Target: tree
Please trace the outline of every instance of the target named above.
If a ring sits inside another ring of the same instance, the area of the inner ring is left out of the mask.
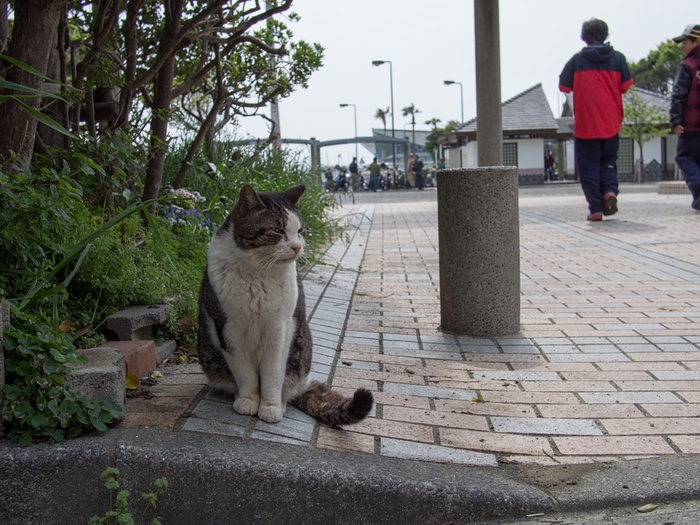
[[[447,123],[445,127],[438,127],[437,125],[441,120],[434,118],[426,122],[426,124],[435,126],[433,128],[426,138],[425,148],[435,160],[435,149],[440,147],[439,146],[440,139],[447,135],[447,134],[461,125],[457,120],[452,120]]]
[[[646,102],[639,93],[632,89],[624,96],[624,106],[625,114],[623,124],[620,133],[621,136],[633,139],[638,145],[640,152],[640,160],[641,168],[637,174],[638,182],[642,182],[642,174],[644,167],[643,145],[654,137],[661,136],[668,134],[668,115],[662,108]]]
[[[384,132],[384,136],[386,133],[387,116],[390,115],[390,108],[387,107],[385,110],[380,108],[378,108],[375,114],[375,118],[376,118],[382,121],[383,125]]]
[[[635,86],[642,88],[664,95],[670,94],[679,63],[684,59],[684,55],[681,45],[669,40],[660,44],[657,49],[650,51],[647,57],[642,59],[638,62],[631,62],[629,65],[630,71],[635,81]]]
[[[173,110],[173,102],[192,92],[209,98],[205,116],[197,126],[192,147],[177,179],[181,184],[194,153],[211,129],[216,129],[216,117],[255,115],[273,99],[285,97],[299,87],[306,87],[310,75],[322,65],[323,48],[319,45],[293,41],[293,35],[283,22],[273,17],[290,9],[293,0],[246,1],[242,0],[24,0],[17,2],[9,54],[44,74],[51,47],[57,47],[61,82],[75,88],[71,108],[67,108],[65,121],[80,140],[89,135],[97,148],[101,141],[109,143],[114,132],[123,131],[132,136],[134,140],[148,145],[149,153],[146,169],[140,170],[144,201],[159,196]],[[0,134],[0,156],[8,158],[10,151],[16,151],[24,163],[30,162],[37,122],[16,103],[6,102],[0,106],[0,120],[10,132]],[[36,89],[43,85],[43,78],[26,74],[23,68],[9,67],[6,79]],[[34,96],[32,103],[38,108],[42,98]],[[289,12],[286,18],[295,22],[299,17]],[[104,93],[112,94],[113,100],[101,100]],[[0,0],[0,13],[7,3]],[[150,125],[149,133],[140,131]]]
[[[8,56],[23,63],[44,75],[48,64],[51,47],[54,41],[59,21],[68,0],[25,0],[15,3],[14,20],[14,27],[8,51]],[[0,120],[3,124],[3,133],[0,133],[0,157],[9,158],[11,150],[16,153],[20,167],[27,167],[30,162],[35,140],[37,121],[29,112],[20,105],[12,102],[7,102],[0,105]],[[7,67],[5,77],[7,81],[34,90],[41,90],[45,81],[39,76],[19,67]],[[34,110],[39,109],[42,98],[34,96],[25,100],[25,104]],[[21,95],[20,90],[8,94]],[[2,11],[5,12],[5,2],[2,2]]]
[[[412,131],[412,138],[413,148],[415,151],[415,115],[421,112],[421,111],[417,109],[412,102],[410,105],[402,109],[403,116],[411,115],[412,121],[411,119]]]

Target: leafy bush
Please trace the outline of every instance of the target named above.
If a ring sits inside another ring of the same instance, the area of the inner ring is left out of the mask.
[[[21,446],[30,445],[36,437],[60,442],[65,438],[72,438],[91,430],[106,430],[108,424],[124,416],[121,407],[113,405],[108,398],[91,401],[67,388],[63,379],[70,371],[70,365],[77,366],[79,361],[72,344],[67,336],[53,330],[48,322],[40,320],[14,309],[11,328],[4,329],[3,342],[6,375],[2,401],[2,417],[10,426],[9,438],[18,439]]]

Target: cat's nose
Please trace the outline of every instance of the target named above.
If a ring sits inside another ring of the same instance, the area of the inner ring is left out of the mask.
[[[301,246],[293,245],[291,247],[295,252],[295,254],[298,254],[301,249]]]

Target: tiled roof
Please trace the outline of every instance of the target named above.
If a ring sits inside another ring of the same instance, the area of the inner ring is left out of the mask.
[[[504,133],[516,131],[541,130],[557,130],[559,126],[553,115],[541,84],[538,84],[502,103],[502,125]],[[456,132],[476,132],[476,117],[457,128]]]

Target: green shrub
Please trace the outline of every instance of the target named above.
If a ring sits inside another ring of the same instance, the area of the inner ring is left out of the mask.
[[[3,331],[3,345],[6,375],[2,401],[2,416],[10,428],[9,438],[18,439],[21,446],[30,445],[37,438],[60,442],[65,438],[72,438],[92,430],[107,430],[107,424],[123,417],[122,408],[112,404],[108,398],[91,401],[67,388],[63,379],[70,371],[70,365],[76,366],[80,361],[70,340],[66,335],[53,330],[50,324],[45,320],[21,312],[15,308],[12,312],[12,326]]]

